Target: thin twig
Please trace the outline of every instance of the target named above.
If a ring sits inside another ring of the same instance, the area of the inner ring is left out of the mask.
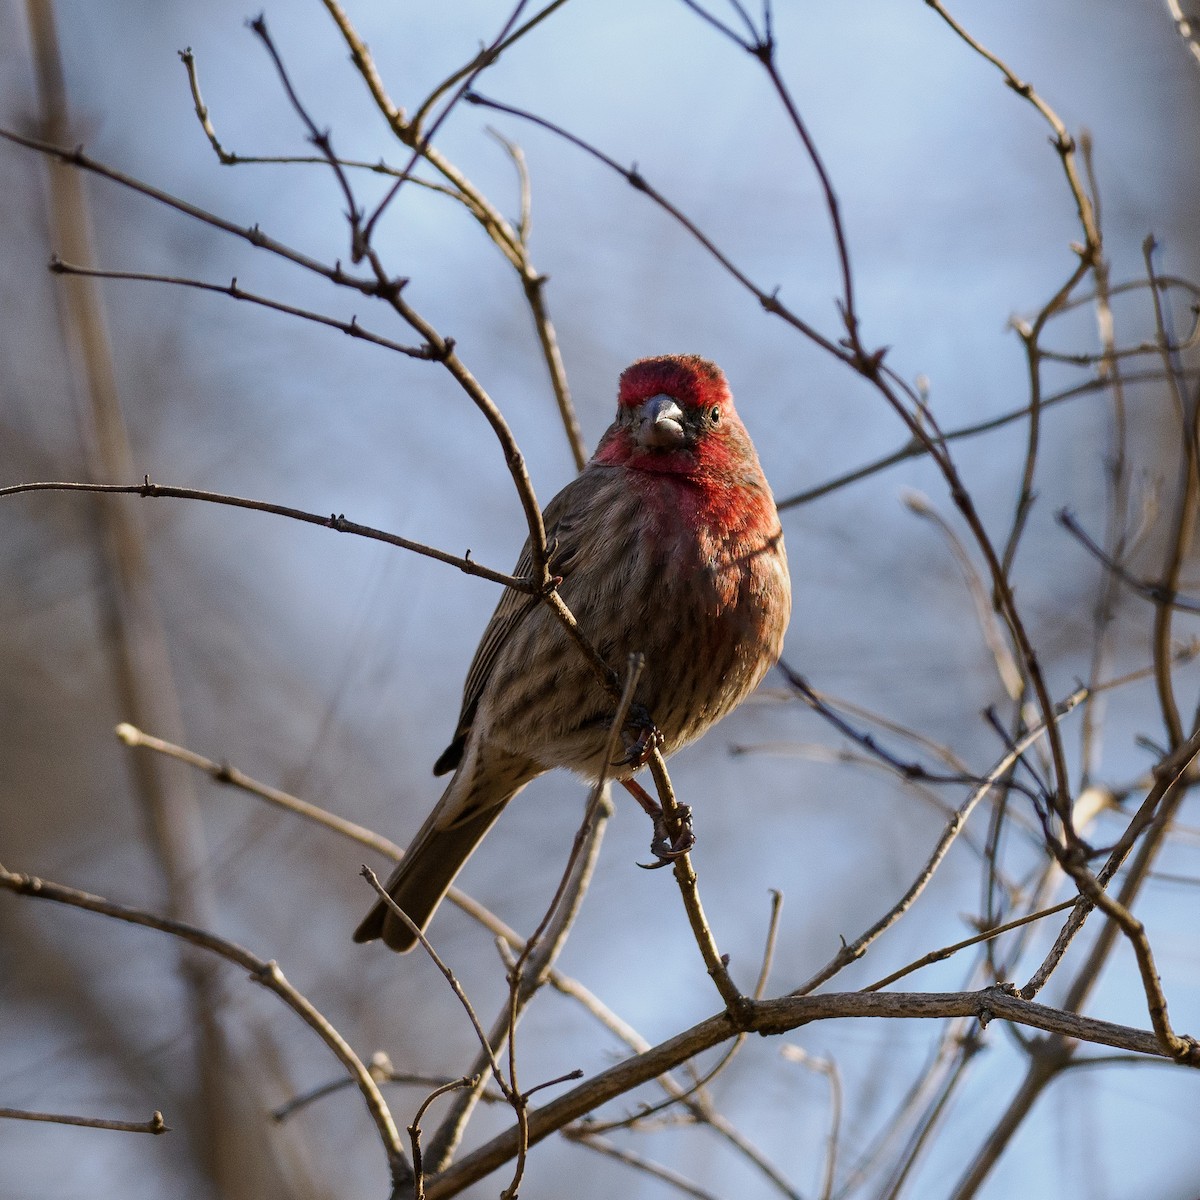
[[[1095,558],[1106,568],[1107,573],[1116,578],[1137,594],[1157,605],[1164,605],[1183,612],[1200,613],[1200,600],[1191,600],[1180,596],[1169,586],[1159,581],[1137,577],[1101,548],[1086,532],[1072,513],[1065,508],[1056,513],[1057,522],[1064,528]]]
[[[979,1022],[966,1018],[959,1018],[946,1023],[931,1055],[911,1073],[912,1082],[896,1103],[892,1115],[881,1127],[867,1147],[860,1151],[854,1165],[846,1172],[836,1195],[839,1200],[855,1195],[867,1178],[877,1170],[907,1126],[920,1119],[915,1115],[924,1107],[926,1113],[939,1103],[938,1094],[945,1095],[953,1085],[953,1078],[963,1073],[965,1043],[979,1043]]]
[[[563,1130],[563,1136],[574,1143],[625,1164],[641,1174],[665,1183],[681,1194],[699,1200],[718,1200],[714,1193],[703,1189],[683,1175],[632,1151],[620,1147],[584,1126]]]
[[[417,937],[425,951],[446,980],[464,1010],[487,1057],[492,1076],[503,1093],[508,1097],[508,1089],[506,1081],[472,1004],[461,984],[452,970],[439,955],[426,936],[391,898],[372,869],[364,863],[359,872],[380,898],[385,901],[390,912],[399,915]]]
[[[570,394],[553,324],[548,314],[544,294],[545,277],[533,265],[521,236],[478,188],[425,137],[420,137],[416,126],[390,98],[368,49],[337,0],[322,0],[350,52],[351,59],[367,87],[374,103],[401,143],[419,151],[421,157],[449,183],[503,254],[520,275],[576,466],[581,467],[587,456]],[[510,43],[533,27],[541,17],[536,16],[508,39]],[[463,73],[470,76],[475,67],[468,66]]]
[[[830,1125],[820,1194],[821,1200],[830,1200],[833,1192],[836,1170],[837,1151],[839,1145],[843,1103],[841,1076],[836,1063],[833,1059],[823,1059],[811,1054],[802,1047],[791,1043],[782,1046],[782,1054],[785,1059],[796,1062],[826,1078],[830,1089]]]
[[[632,187],[644,194],[684,228],[744,287],[755,295],[764,309],[781,318],[798,329],[828,352],[845,361],[850,361],[847,352],[781,303],[778,298],[778,290],[768,292],[757,285],[732,262],[700,228],[663,194],[650,184],[636,167],[626,168],[598,148],[551,121],[532,113],[494,100],[472,91],[465,98],[468,102],[519,118],[547,130],[580,149],[623,177]]]
[[[924,890],[976,805],[1014,764],[1020,753],[1048,731],[1044,726],[1038,726],[1025,734],[996,764],[980,784],[959,807],[943,831],[934,849],[918,876],[895,905],[868,929],[851,943],[844,943],[835,958],[790,995],[807,995],[847,966],[863,956],[869,946],[907,911]],[[1059,720],[1078,705],[1086,693],[1081,688],[1062,701],[1055,719]]]
[[[360,326],[354,316],[347,322],[310,310],[304,309],[248,291],[240,287],[236,276],[226,286],[192,278],[149,273],[84,268],[52,256],[48,267],[56,274],[104,279],[158,283],[219,294],[338,330],[349,336],[412,358],[428,360],[432,354],[427,346],[409,346],[374,333]]]
[[[735,1058],[745,1041],[745,1033],[739,1033],[718,1061],[693,1081],[685,1092],[669,1087],[667,1098],[654,1105],[641,1107],[633,1116],[607,1122],[589,1121],[587,1128],[589,1132],[600,1133],[618,1129],[642,1127],[648,1118],[677,1105],[684,1105],[700,1121],[711,1124],[713,1113],[700,1094]],[[752,997],[756,1001],[762,999],[765,991],[777,937],[782,906],[782,895],[778,890],[771,889],[771,911],[762,962]]]
[[[864,991],[877,991],[924,967],[947,959],[965,948],[988,941],[1014,929],[1022,927],[1073,907],[1076,901],[1072,899],[1009,921],[986,930],[976,935],[930,952],[918,959],[865,987]]]
[[[436,133],[468,91],[475,79],[496,61],[502,47],[508,38],[529,0],[517,0],[516,5],[495,38],[466,70],[466,74],[433,121],[423,128],[423,120],[429,113],[419,113],[408,125],[408,144],[412,146],[413,153],[403,175],[399,177],[377,205],[363,231],[364,244],[369,244],[375,228],[403,185],[406,176],[410,174],[432,143]]]
[[[216,782],[250,793],[276,806],[327,828],[394,861],[399,861],[404,853],[402,848],[381,835],[290,794],[253,779],[228,763],[210,759],[184,747],[148,734],[127,722],[117,724],[114,731],[118,739],[131,748],[149,750],[199,769]]]
[[[1173,1028],[1169,1018],[1167,1002],[1145,927],[1121,901],[1109,895],[1086,868],[1080,867],[1070,870],[1072,878],[1085,896],[1119,926],[1135,954],[1151,1023],[1166,1055],[1180,1062],[1200,1061],[1200,1040],[1190,1036],[1180,1036]]]
[[[837,476],[823,483],[778,500],[777,507],[781,511],[810,503],[906,461],[929,454],[929,445],[921,439],[911,439],[897,450]],[[1003,428],[1029,416],[1029,405],[1023,405],[992,418],[945,432],[942,436],[946,443],[971,438]],[[1109,379],[1095,378],[1043,397],[1041,407],[1043,411],[1055,405],[1111,388]],[[1162,371],[1127,372],[1124,379],[1127,385],[1160,381],[1164,378]]]
[[[1040,1039],[1035,1045],[1035,1051],[1030,1057],[1025,1078],[996,1123],[993,1129],[952,1193],[952,1200],[971,1200],[1030,1111],[1034,1103],[1051,1081],[1059,1076],[1064,1069],[1069,1057],[1067,1048],[1057,1039]]]
[[[1100,243],[1093,206],[1080,176],[1076,159],[1076,145],[1065,125],[1055,112],[1027,81],[1021,80],[1008,65],[974,38],[946,9],[940,0],[925,0],[926,4],[977,54],[997,69],[1003,77],[1005,84],[1034,107],[1050,127],[1054,135],[1052,143],[1059,157],[1088,244],[1079,252],[1082,259],[1098,251]]]
[[[506,1095],[517,1098],[515,1103],[519,1124],[527,1110],[525,1095],[518,1088],[512,1056],[517,1022],[540,987],[558,977],[554,964],[574,923],[593,874],[611,809],[605,790],[601,788],[594,803],[590,801],[573,844],[567,867],[549,909],[555,916],[549,927],[543,923],[536,935],[540,943],[519,967],[517,959],[512,959],[508,965],[509,994],[489,1033],[489,1045],[497,1057],[507,1043],[510,1055],[510,1082]],[[481,1090],[477,1087],[465,1091],[456,1099],[431,1140],[430,1157],[439,1172],[448,1164],[460,1141]],[[518,940],[507,942],[523,957],[527,944]]]
[[[917,1113],[914,1105],[915,1119],[907,1140],[883,1188],[879,1193],[881,1200],[899,1200],[924,1148],[931,1140],[943,1118],[949,1111],[953,1097],[966,1081],[968,1071],[983,1043],[979,1027],[973,1027],[964,1033],[959,1022],[959,1028],[947,1028],[947,1042],[951,1051],[945,1062],[941,1078],[936,1080],[923,1109]],[[902,1111],[898,1116],[902,1119],[908,1115]]]
[[[960,570],[969,596],[975,608],[976,620],[995,665],[1001,683],[1010,699],[1017,702],[1024,689],[1019,670],[997,624],[993,608],[975,563],[952,526],[934,507],[926,497],[913,490],[903,492],[903,502],[912,513],[934,525],[943,536]]]
[[[230,234],[334,283],[372,296],[381,295],[387,288],[376,279],[365,279],[347,274],[339,264],[331,267],[265,234],[258,225],[242,226],[122,172],[88,156],[81,147],[69,148],[23,135],[8,129],[0,128],[0,138],[109,180],[202,223]],[[395,287],[404,285],[392,279],[387,286]]]
[[[742,286],[752,293],[767,312],[776,315],[872,384],[907,427],[914,441],[923,444],[945,478],[953,501],[965,519],[985,559],[995,593],[997,607],[1005,620],[1024,674],[1030,680],[1048,740],[1055,773],[1054,806],[1061,822],[1070,823],[1070,777],[1055,718],[1055,708],[1040,663],[1004,571],[1000,556],[990,538],[968,490],[964,486],[932,415],[907,383],[883,363],[885,350],[866,352],[851,333],[851,348],[835,343],[779,302],[777,291],[769,294],[755,284],[726,257],[700,228],[646,181],[637,168],[626,168],[582,138],[544,118],[472,93],[467,99],[534,123],[577,147],[617,173],[671,216]]]
[[[1157,336],[1182,434],[1180,476],[1171,530],[1167,542],[1160,586],[1164,594],[1173,597],[1179,586],[1182,568],[1195,531],[1200,488],[1200,448],[1196,445],[1200,428],[1200,397],[1186,397],[1169,348],[1168,319],[1157,282],[1154,260],[1155,243],[1153,237],[1147,237],[1143,245],[1144,262],[1151,287]],[[1178,709],[1171,672],[1171,636],[1174,614],[1172,604],[1159,602],[1155,608],[1153,632],[1153,659],[1156,669],[1155,680],[1161,712],[1171,748],[1177,748],[1184,738],[1183,723]]]
[[[529,536],[532,571],[538,592],[550,589],[544,524],[525,462],[509,426],[497,406],[454,351],[454,339],[442,336],[401,294],[407,281],[388,274],[376,252],[368,247],[363,253],[372,268],[374,279],[364,279],[346,274],[338,263],[332,268],[264,234],[257,225],[245,228],[88,157],[79,147],[72,150],[0,128],[0,137],[74,166],[100,175],[201,222],[234,235],[344,287],[383,299],[424,339],[428,358],[439,363],[447,370],[488,421],[500,444],[525,515]]]
[[[362,214],[347,176],[333,150],[330,131],[319,129],[300,100],[267,26],[264,15],[260,14],[248,21],[248,26],[263,44],[274,65],[282,86],[292,107],[308,130],[309,139],[327,161],[347,204],[346,217],[351,229],[351,246],[352,262],[361,261],[363,244],[369,237],[369,232],[362,229]],[[392,186],[398,187],[403,177]]]
[[[294,796],[253,779],[230,764],[209,759],[190,750],[153,737],[123,722],[116,730],[117,736],[128,745],[164,754],[202,770],[216,781],[257,796],[339,835],[376,851],[397,863],[403,856],[403,850],[389,839]],[[639,1053],[650,1048],[650,1043],[577,980],[552,967],[547,974],[547,983],[579,1005],[630,1049]],[[518,953],[524,940],[510,927],[477,901],[457,888],[451,888],[446,898]]]
[[[154,717],[174,736],[184,738],[184,718],[141,515],[128,506],[107,505],[94,498],[88,506],[101,636],[97,647],[105,657],[114,697],[122,712],[137,721]],[[75,278],[62,282],[57,313],[76,404],[77,431],[87,479],[107,483],[133,476],[133,456],[117,367],[118,355],[109,332],[103,292],[91,279]],[[215,904],[205,837],[190,779],[161,770],[162,764],[146,760],[134,765],[132,794],[141,807],[146,840],[166,886],[166,914],[198,927],[210,927]],[[202,1161],[225,1162],[236,1175],[244,1143],[232,1134],[236,1122],[224,1076],[230,1064],[233,1003],[217,985],[212,959],[180,944],[179,972],[187,1011],[184,1020],[193,1035],[190,1069],[195,1079],[197,1121],[193,1131]],[[66,143],[74,134],[54,0],[27,0],[26,8],[38,100],[38,129],[47,142]],[[84,267],[95,265],[92,206],[85,175],[46,161],[47,235],[53,246]]]
[[[1186,789],[1182,786],[1200,749],[1200,728],[1185,743],[1156,766],[1154,783],[1095,878],[1098,887],[1103,888],[1115,875],[1138,840],[1161,815],[1162,808],[1181,798]],[[1047,956],[1021,991],[1022,997],[1031,998],[1042,989],[1094,907],[1093,897],[1081,894],[1075,902],[1071,914]],[[1098,962],[1087,975],[1088,987],[1099,977]],[[1158,828],[1165,830],[1166,823],[1162,822]]]
[[[616,758],[617,748],[645,662],[642,654],[630,654],[624,688],[610,725],[599,776],[595,782],[558,886],[542,919],[508,970],[509,994],[507,1009],[508,1087],[521,1126],[528,1113],[528,1094],[518,1084],[516,1056],[516,1028],[521,1015],[545,981],[549,970],[561,950],[577,916],[590,883],[610,808],[606,784],[609,767]],[[468,1097],[438,1133],[440,1168],[462,1135],[471,1105]],[[513,1176],[504,1194],[515,1197],[525,1170],[527,1145],[523,1143],[516,1158]]]
[[[823,696],[809,684],[806,678],[781,659],[778,666],[794,693],[837,730],[865,749],[871,757],[876,758],[905,780],[946,785],[979,784],[983,778],[965,769],[943,772],[934,771],[915,761],[901,758],[881,745],[872,734],[857,729],[843,718]]]
[[[170,1127],[165,1123],[162,1113],[156,1110],[148,1121],[136,1122],[65,1114],[38,1112],[11,1108],[0,1108],[0,1119],[21,1120],[61,1124],[121,1132],[159,1134],[170,1132]]]
[[[466,556],[460,557],[394,534],[350,521],[340,514],[325,516],[275,503],[197,489],[155,484],[146,476],[142,483],[129,485],[50,481],[24,483],[0,488],[0,498],[28,492],[55,491],[136,495],[145,498],[173,498],[194,500],[266,513],[396,546],[450,565],[466,574],[484,578],[521,592],[533,593],[536,589],[530,580],[498,572],[483,566]]]
[[[424,1200],[424,1169],[421,1142],[421,1121],[431,1104],[442,1095],[454,1090],[474,1086],[477,1081],[475,1077],[465,1076],[460,1078],[443,1083],[436,1087],[427,1095],[418,1108],[411,1123],[407,1127],[410,1138],[414,1176],[414,1200]]]
[[[453,1081],[443,1076],[432,1076],[395,1070],[386,1054],[376,1051],[368,1065],[372,1075],[379,1084],[429,1088],[440,1087]],[[271,1110],[272,1120],[282,1123],[296,1112],[327,1096],[343,1090],[353,1084],[352,1080],[340,1077],[311,1088]],[[491,1103],[506,1103],[504,1097],[497,1092],[486,1090],[480,1095],[483,1101]]]
[[[453,72],[433,89],[420,105],[411,121],[411,125],[418,133],[424,129],[428,115],[437,101],[455,86],[465,80],[468,86],[481,70],[495,63],[503,53],[561,7],[567,0],[552,0],[543,9],[513,31],[504,33],[492,44],[483,48],[469,63]],[[427,134],[423,140],[431,140]]]

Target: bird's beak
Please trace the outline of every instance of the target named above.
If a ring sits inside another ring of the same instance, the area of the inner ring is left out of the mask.
[[[674,399],[664,394],[649,397],[640,407],[633,429],[633,439],[636,445],[643,449],[669,450],[683,446],[685,439],[682,410]]]

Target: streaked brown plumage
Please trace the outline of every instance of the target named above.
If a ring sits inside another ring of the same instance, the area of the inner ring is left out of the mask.
[[[621,375],[617,418],[585,469],[548,504],[543,515],[562,597],[603,659],[619,671],[634,650],[646,656],[635,700],[654,720],[667,756],[700,736],[751,692],[780,654],[792,602],[782,535],[775,503],[719,368],[698,356],[665,356],[637,361]],[[466,680],[461,714],[454,738],[435,766],[437,775],[454,769],[453,777],[387,884],[388,893],[422,930],[461,868],[510,799],[535,777],[557,766],[594,778],[598,775],[615,705],[549,608],[526,594],[506,591],[484,633]],[[417,939],[380,901],[355,931],[356,942],[381,938],[396,951],[410,950]],[[617,764],[608,774],[627,779],[635,768]],[[514,573],[529,572],[527,544]]]

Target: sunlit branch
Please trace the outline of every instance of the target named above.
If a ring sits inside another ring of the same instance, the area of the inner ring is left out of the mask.
[[[136,495],[141,497],[186,499],[266,513],[399,547],[453,566],[464,573],[487,579],[518,591],[534,593],[535,589],[530,580],[501,573],[476,563],[467,556],[459,557],[394,534],[350,521],[340,514],[325,516],[270,502],[195,489],[155,484],[147,478],[140,484],[127,485],[53,481],[24,483],[0,488],[0,498],[23,493],[46,491]]]

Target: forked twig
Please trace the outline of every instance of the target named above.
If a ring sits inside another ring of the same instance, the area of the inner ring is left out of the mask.
[[[1155,1034],[1024,1001],[1001,986],[974,992],[952,993],[832,993],[809,996],[791,996],[761,1001],[747,1015],[747,1030],[769,1035],[783,1033],[813,1021],[837,1018],[923,1018],[974,1017],[988,1021],[1001,1019],[1044,1031],[1159,1058],[1168,1057]],[[459,1160],[427,1185],[428,1200],[444,1200],[512,1160],[524,1135],[531,1146],[609,1100],[651,1080],[738,1033],[727,1011],[722,1012],[638,1055],[597,1074],[559,1098],[530,1113],[526,1131],[511,1128]],[[1200,1051],[1181,1064],[1200,1068]]]
[[[908,910],[924,890],[974,808],[1012,766],[1023,751],[1047,733],[1046,727],[1038,726],[1028,732],[998,761],[979,786],[972,791],[947,824],[934,849],[921,871],[902,897],[867,930],[852,942],[843,944],[841,949],[828,964],[790,994],[798,996],[807,995],[864,954],[870,945]],[[1079,689],[1063,701],[1055,718],[1056,722],[1076,707],[1086,697],[1085,689]]]

